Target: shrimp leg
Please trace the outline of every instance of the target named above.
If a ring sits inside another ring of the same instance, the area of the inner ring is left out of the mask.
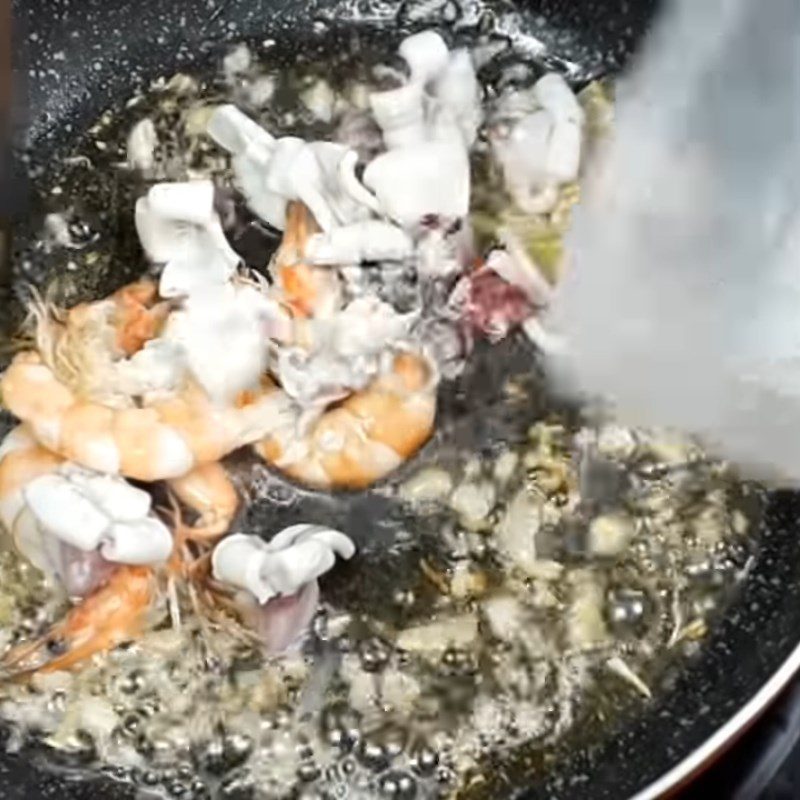
[[[45,672],[69,669],[96,654],[106,652],[139,635],[147,620],[148,613],[155,600],[155,578],[150,568],[122,566],[117,569],[106,584],[69,611],[64,619],[53,625],[45,635],[38,639],[12,648],[0,662],[0,676],[7,678],[21,677],[39,671]]]
[[[188,527],[179,522],[177,526],[181,534],[176,529],[176,540],[208,541],[216,539],[227,531],[236,513],[239,503],[238,495],[222,465],[217,462],[212,462],[196,468],[183,477],[170,480],[168,486],[177,498],[184,504],[198,513],[199,517],[196,526]]]

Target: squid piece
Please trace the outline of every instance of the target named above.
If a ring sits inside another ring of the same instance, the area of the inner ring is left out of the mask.
[[[575,180],[579,172],[583,134],[584,112],[565,80],[557,73],[549,73],[541,78],[529,93],[518,92],[507,97],[501,105],[501,117],[505,116],[509,121],[497,126],[491,137],[494,155],[502,167],[507,188],[519,208],[528,213],[543,213],[553,209],[558,199],[558,187]]]
[[[446,70],[450,57],[447,45],[438,33],[428,30],[406,37],[401,43],[398,49],[399,55],[405,60],[408,65],[412,82],[426,86],[432,82]]]
[[[217,545],[212,556],[212,571],[215,578],[225,584],[245,591],[248,595],[239,601],[243,616],[258,635],[268,653],[275,654],[294,649],[301,644],[317,609],[319,597],[318,578],[333,568],[337,557],[350,560],[355,552],[355,546],[345,534],[323,526],[300,524],[284,529],[267,543],[256,536],[240,534],[229,536]]]
[[[311,325],[313,344],[320,348],[327,346],[335,353],[345,358],[353,358],[365,355],[376,356],[398,346],[407,337],[417,313],[401,314],[390,305],[373,296],[364,296],[356,298],[330,319],[313,321]]]
[[[414,244],[410,236],[398,226],[379,220],[364,220],[324,233],[317,233],[310,236],[305,247],[305,255],[310,264],[329,266],[356,265],[366,261],[403,261],[411,258],[414,253]]]
[[[50,579],[61,585],[76,605],[42,638],[15,648],[0,662],[0,675],[13,676],[35,671],[71,668],[89,657],[136,637],[151,618],[160,595],[156,570],[169,564],[170,555],[180,564],[183,542],[190,540],[201,543],[212,542],[227,530],[238,507],[238,498],[223,469],[218,464],[208,465],[170,484],[173,493],[200,514],[195,528],[179,527],[175,535],[154,515],[150,495],[120,478],[93,472],[66,462],[40,447],[25,426],[19,426],[0,444],[0,524],[7,529],[19,551]]]
[[[470,180],[468,153],[463,144],[444,141],[429,141],[414,145],[409,145],[390,150],[370,162],[364,173],[364,183],[376,196],[383,212],[403,228],[412,228],[427,216],[439,216],[451,219],[465,217],[469,210]]]
[[[69,669],[95,654],[104,652],[140,634],[156,601],[156,584],[153,567],[165,561],[172,549],[172,537],[168,529],[152,514],[150,496],[119,478],[95,473],[75,467],[40,447],[23,425],[10,432],[0,447],[0,522],[8,531],[21,553],[53,580],[60,581],[70,598],[83,598],[42,637],[12,648],[0,661],[0,677],[22,677],[33,672]]]
[[[208,132],[217,143],[232,154],[234,173],[251,210],[275,228],[282,230],[287,216],[287,204],[298,200],[310,209],[323,231],[367,218],[378,204],[356,177],[357,153],[346,146],[330,142],[307,142],[295,137],[274,138],[232,105],[223,105],[214,112],[208,124]]]
[[[434,113],[434,127],[442,125],[441,116],[443,112],[452,117],[460,132],[466,147],[470,148],[474,145],[483,117],[481,101],[481,90],[470,53],[465,49],[453,51],[448,62],[435,81],[432,92],[439,105],[439,110]],[[442,133],[434,135],[441,137]]]
[[[370,106],[375,119],[383,133],[383,140],[389,150],[420,145],[428,139],[428,129],[424,106],[424,85],[418,82],[412,82],[398,88],[383,92],[378,92],[370,94]]]
[[[371,94],[370,103],[376,120],[381,128],[388,150],[369,163],[364,174],[364,184],[375,194],[382,212],[406,229],[412,227],[425,217],[433,215],[456,219],[466,216],[469,206],[470,182],[468,150],[474,142],[481,119],[479,87],[470,55],[460,50],[451,54],[438,34],[428,31],[404,39],[399,54],[408,62],[411,77],[408,83],[396,89]]]
[[[344,112],[334,135],[335,141],[346,146],[357,154],[358,160],[363,163],[367,163],[384,149],[384,144],[381,131],[372,115],[364,110],[355,109]]]
[[[51,578],[62,582],[70,595],[84,595],[105,579],[112,564],[149,565],[164,563],[172,551],[172,534],[153,512],[150,495],[120,478],[90,471],[69,463],[41,448],[26,427],[20,425],[8,435],[0,447],[0,521],[12,537],[17,548],[32,564]]]
[[[381,128],[388,149],[401,148],[429,141],[442,141],[469,149],[474,143],[482,118],[480,87],[470,53],[463,49],[450,52],[440,35],[432,31],[425,31],[405,38],[399,48],[399,55],[408,63],[410,79],[404,86],[384,92],[373,93],[370,97],[370,104],[376,120]]]
[[[363,389],[381,372],[385,353],[401,346],[408,336],[417,314],[400,315],[394,308],[372,296],[363,296],[351,301],[346,307],[327,318],[309,320],[303,331],[303,347],[284,347],[279,352],[276,373],[283,390],[305,409],[316,409],[321,412],[325,406],[346,397],[354,391]]]
[[[443,219],[435,225],[424,227],[417,241],[417,272],[419,276],[428,279],[449,279],[472,268],[476,258],[471,231],[467,222],[461,223],[457,232],[448,229]]]
[[[242,392],[257,391],[268,364],[269,339],[290,336],[291,322],[288,314],[258,285],[240,281],[233,281],[219,286],[198,288],[171,314],[163,334],[163,340],[178,345],[188,370],[212,401],[223,406],[230,406]]]
[[[149,117],[141,120],[131,129],[127,139],[127,163],[131,169],[137,169],[148,174],[155,166],[155,151],[158,145],[158,136],[153,122]]]
[[[218,107],[210,117],[206,131],[217,143],[231,154],[234,175],[251,211],[277,229],[282,229],[286,212],[287,198],[266,186],[265,173],[276,156],[277,147],[275,138],[249,117],[234,106],[228,104]],[[300,148],[296,139],[285,140],[280,153],[285,158],[287,148]]]
[[[164,264],[159,287],[159,294],[165,298],[179,297],[191,294],[197,287],[222,286],[230,280],[241,260],[226,239],[219,217],[214,208],[214,186],[210,180],[179,183],[164,183],[153,186],[146,196],[136,201],[135,222],[140,241],[148,257],[155,263]]]
[[[261,605],[276,597],[294,595],[304,586],[329,571],[333,567],[337,556],[348,560],[355,554],[355,545],[344,533],[318,525],[298,524],[282,530],[267,543],[255,535],[233,534],[225,538],[215,547],[212,557],[212,574],[218,581],[250,592]]]

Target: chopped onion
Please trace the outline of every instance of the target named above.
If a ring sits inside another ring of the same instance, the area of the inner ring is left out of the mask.
[[[474,644],[478,636],[478,618],[471,614],[464,614],[405,629],[398,635],[396,643],[399,648],[411,652],[432,655],[444,652],[448,647],[467,648]]]
[[[597,575],[588,570],[577,570],[571,574],[570,579],[573,588],[572,601],[566,616],[567,636],[570,647],[580,649],[594,646],[606,642],[609,637],[603,614],[604,592]]]
[[[495,480],[499,483],[503,484],[508,482],[512,477],[517,468],[519,461],[519,456],[513,451],[509,450],[505,450],[496,458],[493,468],[493,475]]]
[[[504,641],[512,641],[520,635],[523,625],[522,608],[518,600],[509,594],[498,594],[484,601],[481,607],[494,637]]]
[[[334,115],[334,109],[336,102],[336,96],[329,84],[324,80],[317,80],[307,89],[301,95],[301,100],[306,107],[313,115],[317,119],[322,122],[330,123]]]
[[[404,483],[400,488],[400,496],[409,503],[425,503],[437,501],[443,499],[451,492],[453,483],[451,475],[443,469],[436,467],[429,467],[420,471]]]
[[[635,529],[634,522],[626,515],[617,513],[615,514],[604,514],[593,519],[589,526],[588,539],[588,546],[591,553],[601,557],[611,557],[620,555],[625,549],[635,535]]]
[[[542,513],[540,501],[526,488],[522,488],[512,499],[495,529],[495,538],[499,549],[512,563],[524,572],[528,573],[535,568],[537,563],[535,538],[541,524]]]
[[[494,507],[496,499],[496,490],[492,483],[488,482],[475,483],[471,482],[464,482],[457,487],[450,498],[450,505],[460,516],[462,524],[471,529],[481,528]]]
[[[158,138],[153,121],[149,118],[144,118],[132,128],[127,140],[127,160],[131,168],[146,171],[152,170],[155,164],[155,150],[158,144]]]

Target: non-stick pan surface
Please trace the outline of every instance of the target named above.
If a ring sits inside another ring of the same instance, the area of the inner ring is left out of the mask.
[[[26,88],[29,116],[19,139],[32,163],[45,165],[53,154],[72,143],[101,110],[124,99],[150,79],[188,65],[206,63],[217,56],[225,43],[253,36],[276,38],[288,51],[299,48],[323,58],[357,25],[381,29],[377,35],[399,37],[410,14],[390,15],[387,2],[302,3],[291,0],[100,0],[20,0],[14,11],[18,85]],[[784,492],[771,497],[749,578],[728,612],[696,657],[681,666],[647,706],[637,708],[597,738],[568,742],[562,759],[514,790],[527,798],[621,798],[637,794],[694,752],[757,694],[796,649],[800,635],[800,500]],[[580,63],[587,77],[619,69],[646,30],[655,8],[655,0],[543,0],[522,5],[526,20],[559,55]],[[103,775],[88,781],[65,780],[41,765],[42,752],[31,746],[19,755],[0,754],[0,796],[7,800],[49,798],[68,800],[135,797],[135,790]],[[29,194],[18,188],[19,212],[34,225],[41,208],[34,180]],[[499,783],[495,797],[511,796],[512,788]]]

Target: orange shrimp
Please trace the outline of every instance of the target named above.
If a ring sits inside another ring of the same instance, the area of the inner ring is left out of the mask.
[[[11,649],[0,662],[0,675],[7,677],[22,677],[37,671],[45,672],[69,669],[96,654],[104,653],[140,635],[146,625],[148,614],[156,599],[156,582],[154,573],[151,568],[122,566],[115,570],[107,583],[70,610],[62,620],[52,626],[45,635],[31,642],[26,642]]]
[[[391,372],[379,377],[363,391],[357,392],[323,414],[307,435],[299,439],[293,436],[293,430],[285,430],[264,439],[255,446],[260,456],[299,482],[317,488],[337,488],[362,489],[384,477],[415,453],[428,439],[433,428],[436,409],[436,376],[432,364],[418,354],[404,353],[396,356]]]
[[[183,477],[170,480],[168,485],[180,501],[199,514],[199,519],[195,526],[186,529],[187,537],[196,540],[214,540],[227,531],[238,509],[239,503],[238,495],[225,470],[221,464],[213,462],[198,467]]]
[[[281,245],[275,255],[271,270],[274,275],[280,299],[295,317],[308,318],[320,315],[338,301],[339,291],[338,278],[334,270],[313,266],[303,261],[306,243],[309,237],[320,230],[310,210],[301,202],[290,202],[287,210],[285,231]]]
[[[199,515],[194,525],[185,525],[178,502],[173,502],[172,525],[174,540],[173,551],[169,566],[172,573],[182,573],[187,566],[192,570],[192,565],[187,563],[186,543],[191,541],[200,546],[201,556],[207,545],[212,544],[228,531],[239,507],[239,497],[224,468],[218,463],[209,463],[196,468],[185,476],[168,481],[168,485],[175,497]]]
[[[113,345],[120,354],[128,357],[139,351],[145,343],[158,335],[172,308],[172,303],[168,301],[158,301],[158,288],[156,283],[149,279],[142,279],[122,287],[109,297],[99,301],[79,304],[68,310],[64,321],[54,324],[56,337],[60,338],[66,335],[96,335],[97,326],[108,323],[113,331]],[[38,309],[38,315],[46,315],[46,310]]]
[[[36,441],[26,426],[20,425],[7,435],[0,447],[0,508],[4,502],[14,497],[25,485],[35,478],[53,471],[63,463],[63,459],[38,445]],[[0,520],[3,512],[0,510]]]
[[[166,301],[157,302],[158,294],[157,285],[152,281],[144,279],[119,289],[111,298],[115,303],[114,325],[116,330],[116,346],[128,357],[139,351],[147,341],[154,339],[159,333],[171,310],[172,304]]]
[[[156,577],[149,567],[113,566],[105,583],[76,606],[41,639],[14,648],[0,663],[0,676],[17,676],[40,670],[68,669],[94,654],[104,652],[139,634],[155,598]],[[24,490],[35,479],[57,470],[65,464],[65,460],[41,447],[26,426],[20,424],[0,444],[0,522],[12,536],[16,547],[34,566],[50,575],[53,568],[39,523],[29,507]],[[221,464],[211,463],[171,482],[170,487],[181,500],[200,514],[198,527],[178,526],[174,534],[173,574],[186,575],[183,545],[186,540],[209,542],[226,532],[238,507],[238,497]]]
[[[0,380],[0,390],[5,407],[27,425],[42,445],[59,456],[98,471],[146,481],[183,477],[196,466],[218,460],[239,447],[252,443],[282,426],[291,414],[291,401],[268,380],[239,407],[216,406],[198,386],[189,383],[177,394],[142,407],[116,408],[82,398],[61,382],[37,352],[25,351],[17,355]]]

